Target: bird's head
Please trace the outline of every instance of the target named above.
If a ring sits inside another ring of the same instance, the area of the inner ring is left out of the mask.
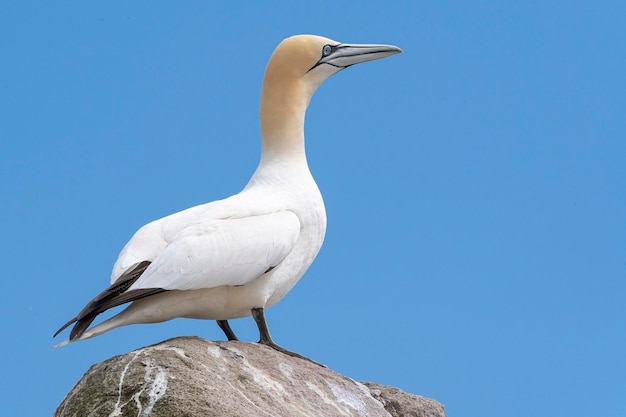
[[[264,150],[289,149],[290,153],[295,149],[303,155],[303,128],[306,109],[315,90],[328,78],[337,72],[349,66],[363,62],[384,58],[402,52],[400,48],[388,45],[350,44],[343,44],[324,37],[311,35],[296,35],[283,40],[274,51],[267,65],[262,89],[260,110],[261,130]]]
[[[400,48],[388,45],[352,44],[343,44],[324,37],[312,35],[296,35],[283,40],[274,51],[268,63],[265,74],[266,82],[299,83],[303,81],[311,95],[322,82],[340,70],[359,63],[384,58],[402,52]]]

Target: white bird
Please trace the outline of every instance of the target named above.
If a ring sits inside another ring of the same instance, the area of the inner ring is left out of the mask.
[[[321,36],[299,35],[284,39],[273,53],[266,67],[260,103],[260,120],[262,147],[260,162],[250,181],[241,192],[225,199],[193,207],[152,222],[140,228],[122,250],[113,268],[110,286],[88,303],[78,315],[59,329],[54,336],[75,322],[68,340],[56,346],[93,337],[118,327],[132,324],[161,322],[180,317],[215,320],[229,340],[238,340],[226,320],[253,315],[259,330],[261,343],[293,356],[302,357],[279,346],[272,340],[265,321],[264,311],[282,299],[295,285],[311,264],[321,247],[326,229],[326,215],[322,197],[308,167],[305,153],[304,130],[305,113],[312,95],[323,81],[344,68],[358,63],[384,58],[403,51],[395,46],[343,44]],[[132,302],[124,311],[97,325],[89,327],[97,315],[110,308]]]

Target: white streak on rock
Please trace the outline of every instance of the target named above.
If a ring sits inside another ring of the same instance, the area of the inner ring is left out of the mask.
[[[261,386],[267,390],[275,393],[281,396],[286,396],[287,392],[282,384],[268,375],[260,369],[256,367],[251,365],[247,358],[236,349],[231,349],[239,355],[242,361],[241,369],[251,375],[255,383]]]
[[[283,362],[282,361],[279,365],[279,368],[282,374],[288,378],[292,378],[291,377],[293,373],[293,368],[287,364]]]
[[[113,411],[109,415],[109,417],[116,417],[122,415],[122,409],[125,404],[120,405],[121,401],[123,384],[126,372],[131,364],[137,357],[141,353],[141,349],[137,351],[135,351],[133,356],[124,367],[121,373],[119,382],[118,387],[118,398]]]
[[[154,359],[148,358],[144,363],[146,366],[146,370],[144,380],[147,384],[151,384],[148,394],[148,403],[145,409],[140,413],[140,417],[149,417],[155,404],[165,393],[167,389],[167,384],[168,372],[163,368],[154,364]],[[153,370],[157,371],[152,377]]]
[[[118,417],[123,415],[124,408],[129,402],[133,401],[138,410],[137,417],[149,417],[156,402],[165,394],[167,387],[168,372],[162,367],[155,365],[154,361],[150,356],[141,362],[145,365],[144,384],[140,390],[136,391],[128,401],[122,403],[122,390],[126,373],[133,362],[142,354],[148,353],[152,350],[170,350],[174,351],[182,357],[187,358],[182,349],[165,347],[161,347],[157,349],[151,348],[140,349],[134,352],[132,357],[124,367],[121,373],[118,388],[118,398],[114,409],[109,415],[109,417]],[[149,390],[147,393],[148,401],[145,408],[141,401],[141,396],[149,386]]]
[[[221,355],[221,349],[219,346],[215,345],[211,345],[207,347],[207,350],[210,354],[216,358],[219,358]]]
[[[267,412],[260,407],[253,401],[248,397],[239,389],[230,383],[230,381],[225,380],[222,376],[216,373],[203,364],[201,362],[200,364],[207,372],[212,374],[216,376],[216,377],[224,382],[229,386],[236,392],[241,395],[244,399],[262,413],[271,417],[275,417],[273,415]]]
[[[177,347],[171,346],[154,346],[144,349],[147,351],[153,350],[158,351],[172,351],[176,353],[181,357],[184,359],[189,359],[189,358],[186,354],[183,349]]]
[[[330,398],[321,388],[314,384],[307,381],[305,382],[307,387],[317,394],[321,398],[323,402],[334,407],[341,415],[350,416],[350,414],[343,409],[338,407],[337,403]]]
[[[362,416],[366,416],[366,409],[365,405],[360,397],[355,393],[339,386],[327,380],[326,382],[335,397],[337,403],[344,404],[349,407],[355,410],[358,414]]]

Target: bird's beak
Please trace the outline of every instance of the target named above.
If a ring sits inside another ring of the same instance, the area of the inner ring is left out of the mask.
[[[323,64],[327,64],[342,69],[355,64],[380,59],[403,52],[400,48],[390,45],[353,44],[338,44],[336,45],[326,45],[323,51],[323,55],[320,59],[309,71]]]

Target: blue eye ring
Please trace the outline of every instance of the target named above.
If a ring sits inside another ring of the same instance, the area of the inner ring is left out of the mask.
[[[332,51],[332,47],[328,44],[324,46],[322,50],[322,56],[325,57],[329,55]]]

